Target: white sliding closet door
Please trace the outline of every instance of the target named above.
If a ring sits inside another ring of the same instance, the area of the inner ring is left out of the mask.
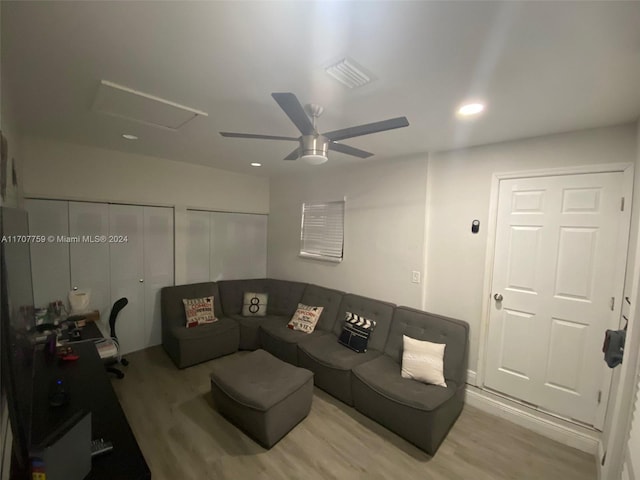
[[[145,308],[145,325],[144,338],[146,346],[157,345],[161,343],[161,328],[160,291],[162,287],[174,284],[174,224],[173,209],[160,207],[143,207],[144,233],[144,286]]]
[[[62,300],[66,305],[70,286],[69,244],[62,239],[69,236],[68,202],[51,200],[27,199],[25,205],[29,219],[29,235],[44,236],[46,241],[37,243],[33,242],[30,243],[34,301],[35,307],[46,307],[51,301]]]
[[[266,274],[267,215],[200,211],[188,210],[187,235],[187,283],[192,283],[233,279],[264,278]]]
[[[144,252],[143,217],[143,207],[127,205],[113,205],[109,206],[109,236],[111,241],[108,245],[110,251],[111,303],[122,297],[128,298],[129,302],[119,315],[116,324],[116,332],[123,354],[145,348],[144,268],[143,259]]]
[[[212,212],[211,217],[210,248],[210,280],[261,278],[266,277],[267,215]]]
[[[206,282],[210,280],[209,252],[210,250],[210,212],[190,210],[187,213],[187,250],[186,273],[186,283],[193,283]]]
[[[78,242],[69,244],[71,283],[72,289],[91,290],[90,308],[99,310],[101,318],[99,325],[104,333],[108,333],[108,318],[112,305],[110,293],[109,270],[109,245],[105,240],[95,242]],[[79,202],[68,202],[69,214],[69,236],[78,236],[102,237],[106,240],[109,233],[109,212],[107,204]]]
[[[122,297],[128,298],[129,303],[117,318],[116,331],[125,353],[161,343],[160,288],[174,284],[174,217],[172,208],[98,203],[27,199],[25,203],[29,214],[31,235],[55,236],[55,241],[31,244],[32,268],[35,301],[37,306],[46,306],[49,302],[60,299],[66,303],[70,289],[91,291],[90,308],[100,310],[101,321],[98,325],[105,335],[109,334],[108,320],[114,301]],[[208,280],[208,252],[205,264]],[[209,223],[205,228],[208,236]]]

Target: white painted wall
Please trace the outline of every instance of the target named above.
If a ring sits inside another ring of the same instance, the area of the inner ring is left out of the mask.
[[[7,90],[8,82],[2,81],[2,77],[5,73],[0,64],[0,129],[8,143],[8,159],[5,171],[0,172],[0,177],[6,177],[6,192],[4,200],[0,197],[0,205],[12,207],[21,207],[23,198],[23,158],[21,148],[21,138],[18,133],[14,120],[15,116],[14,106],[11,101],[12,97]],[[15,162],[18,182],[17,186],[12,185],[12,162]]]
[[[470,346],[469,369],[477,371],[480,326],[482,315],[482,298],[487,238],[487,225],[492,175],[498,173],[561,167],[624,162],[632,163],[636,160],[635,124],[587,130],[534,138],[429,155],[428,191],[430,196],[428,213],[429,223],[426,244],[426,261],[425,306],[426,310],[464,320],[470,324]],[[480,232],[474,236],[471,232],[471,222],[475,219],[481,220]]]
[[[140,155],[25,136],[22,143],[24,159],[24,193],[27,197],[167,206],[174,206],[175,222],[175,284],[186,283],[187,235],[185,216],[189,207],[206,210],[264,214],[269,212],[269,184],[267,178],[242,174],[160,158]]]
[[[140,155],[25,136],[23,140],[24,170],[24,196],[34,197],[157,205],[181,205],[192,208],[250,213],[268,213],[269,187],[267,178],[230,172],[203,166],[154,157]]]
[[[309,167],[308,174],[272,179],[270,186],[270,202],[267,273],[271,277],[308,282],[417,308],[421,307],[422,285],[411,283],[411,270],[422,271],[423,261],[427,160],[425,156],[382,164],[376,164],[326,171],[321,167]],[[344,261],[338,264],[298,257],[300,242],[301,208],[303,202],[339,200],[346,196]]]

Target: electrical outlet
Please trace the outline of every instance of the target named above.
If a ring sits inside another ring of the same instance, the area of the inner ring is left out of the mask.
[[[412,271],[412,283],[420,283],[421,279],[421,276],[420,271]]]

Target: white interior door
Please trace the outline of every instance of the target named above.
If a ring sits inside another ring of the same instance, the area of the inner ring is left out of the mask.
[[[160,294],[160,288],[174,284],[174,224],[173,209],[162,207],[143,207],[144,231],[144,294],[145,300],[144,304],[145,326],[144,337],[145,347],[161,344],[161,327]]]
[[[110,240],[109,247],[110,253],[111,303],[122,297],[126,297],[129,301],[128,305],[120,312],[116,322],[116,332],[123,354],[142,349],[146,346],[145,335],[144,300],[144,277],[143,256],[144,252],[143,237],[143,207],[128,205],[109,205],[109,234]]]
[[[34,303],[36,307],[46,307],[52,301],[61,300],[67,305],[70,288],[70,271],[69,244],[63,240],[69,236],[68,202],[64,201],[32,199],[25,199],[25,205],[29,219],[29,234],[43,236],[46,241],[30,243]]]
[[[109,244],[105,241],[90,242],[84,241],[69,243],[71,279],[72,289],[91,290],[90,308],[99,310],[101,318],[100,327],[103,333],[108,333],[108,317],[111,309],[109,255]],[[87,236],[93,238],[101,236],[106,239],[109,232],[109,213],[107,204],[76,202],[69,202],[69,236]]]
[[[623,173],[599,173],[504,180],[500,182],[491,307],[486,359],[485,386],[532,404],[542,409],[589,424],[594,425],[600,396],[606,397],[607,392],[598,393],[607,383],[604,375],[609,375],[602,358],[601,346],[605,329],[615,323],[622,292],[622,279],[616,277],[619,235],[625,235],[628,230],[621,219],[627,218],[621,211]]]

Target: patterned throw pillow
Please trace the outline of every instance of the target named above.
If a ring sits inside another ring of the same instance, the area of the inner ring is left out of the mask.
[[[186,317],[186,327],[189,328],[195,327],[201,324],[210,323],[217,321],[214,312],[214,297],[212,296],[194,299],[183,299]]]
[[[320,307],[310,306],[299,303],[296,311],[287,326],[291,329],[304,332],[309,334],[313,332],[322,312],[324,307]]]
[[[268,293],[262,293],[246,292],[244,295],[242,314],[244,316],[254,316],[261,317],[266,315],[268,299]]]
[[[418,340],[407,336],[403,334],[403,351],[401,377],[406,378],[413,379],[424,383],[447,387],[443,373],[443,360],[446,344],[441,344]]]
[[[350,312],[346,312],[345,317],[345,324],[338,340],[342,344],[351,349],[359,353],[367,352],[368,340],[376,325],[376,322]]]

